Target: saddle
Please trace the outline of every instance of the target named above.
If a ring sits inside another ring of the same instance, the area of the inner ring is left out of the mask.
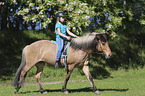
[[[65,40],[63,51],[61,55],[61,62],[64,62],[65,66],[65,70],[67,67],[67,58],[69,47],[70,42],[66,41]],[[55,41],[50,41],[53,43],[57,45],[58,46],[57,42]],[[58,50],[58,49],[57,48],[57,50]]]

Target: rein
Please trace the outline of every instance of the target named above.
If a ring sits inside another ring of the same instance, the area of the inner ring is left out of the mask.
[[[98,45],[100,45],[100,48],[101,48],[101,53],[98,52],[93,52],[94,54],[101,54],[101,55],[104,54],[104,52],[102,48],[101,43],[99,42],[99,44]],[[100,41],[100,40],[99,40]]]
[[[99,54],[103,54],[105,52],[103,50],[100,42],[99,43],[101,50],[102,53]],[[100,41],[100,40],[99,40]]]

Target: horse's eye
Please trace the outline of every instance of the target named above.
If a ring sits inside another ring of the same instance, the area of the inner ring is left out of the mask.
[[[102,45],[105,45],[105,43],[102,43]]]

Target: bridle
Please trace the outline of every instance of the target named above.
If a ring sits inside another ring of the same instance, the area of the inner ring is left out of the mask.
[[[98,46],[100,46],[101,52],[92,52],[95,54],[102,54],[100,55],[104,54],[104,52],[101,45],[100,40],[98,40]]]
[[[101,50],[102,54],[104,54],[104,52],[101,45],[100,41],[99,39],[99,43]]]

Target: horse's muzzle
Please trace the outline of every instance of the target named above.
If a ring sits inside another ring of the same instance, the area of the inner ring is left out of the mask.
[[[111,57],[111,54],[109,54],[107,55],[106,53],[105,58],[108,59]]]

